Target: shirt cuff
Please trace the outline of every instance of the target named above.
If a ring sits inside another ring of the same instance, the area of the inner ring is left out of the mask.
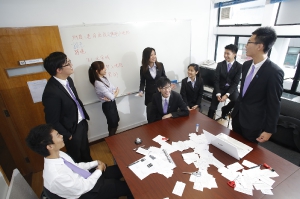
[[[231,95],[228,93],[226,93],[227,97],[229,97]]]
[[[221,93],[217,93],[216,96],[221,96]]]

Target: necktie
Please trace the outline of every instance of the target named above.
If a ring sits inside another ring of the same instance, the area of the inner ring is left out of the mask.
[[[63,160],[65,165],[69,167],[73,172],[78,174],[86,179],[91,175],[91,173],[85,170],[80,168],[68,161],[61,157]]]
[[[227,72],[229,72],[231,67],[231,63],[228,63]]]
[[[252,79],[254,72],[255,66],[253,65],[251,70],[249,74],[246,78],[244,84],[243,91],[243,95],[242,95],[243,97],[245,93],[249,86],[251,81],[252,81]]]
[[[163,113],[166,114],[168,109],[168,102],[166,98],[164,104],[163,109]]]
[[[72,88],[71,90],[68,80],[66,86],[68,90],[71,95],[72,98],[75,102],[81,115],[84,120],[85,118],[85,117],[81,106],[75,96],[73,92],[72,93]]]

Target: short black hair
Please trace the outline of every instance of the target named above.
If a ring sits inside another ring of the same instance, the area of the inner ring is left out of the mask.
[[[55,76],[57,72],[57,69],[60,68],[60,70],[67,61],[67,55],[62,52],[54,52],[49,55],[49,56],[44,59],[44,67],[47,72],[52,76]]]
[[[232,51],[234,54],[237,54],[238,50],[238,47],[237,46],[233,44],[228,44],[230,45],[225,46],[225,49]]]
[[[264,46],[264,50],[263,48],[264,53],[266,53],[271,49],[275,42],[277,38],[277,36],[276,31],[271,27],[261,27],[257,29],[251,34],[256,35],[256,39],[255,39],[257,43],[262,43]]]
[[[166,86],[167,84],[171,84],[171,81],[166,77],[160,77],[156,82],[157,88],[162,88]]]
[[[53,139],[51,133],[54,130],[52,125],[50,124],[43,124],[38,126],[37,126],[32,129],[31,130],[28,135],[26,139],[26,144],[27,142],[28,147],[37,153],[45,157],[49,156],[50,154],[47,148],[47,145],[54,144]]]

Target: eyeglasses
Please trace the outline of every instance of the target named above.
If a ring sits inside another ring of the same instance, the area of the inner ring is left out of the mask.
[[[71,60],[68,60],[65,65],[61,66],[64,67],[71,66],[72,63]]]
[[[171,89],[171,86],[167,86],[165,87],[159,88],[163,90],[167,90]]]
[[[261,44],[258,42],[253,42],[249,41],[248,40],[247,45],[251,43],[256,44]]]

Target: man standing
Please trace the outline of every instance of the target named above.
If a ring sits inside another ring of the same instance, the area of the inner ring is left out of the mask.
[[[237,45],[230,44],[225,47],[224,58],[226,59],[223,61],[218,63],[216,70],[215,77],[214,90],[212,96],[212,100],[210,108],[209,107],[208,117],[213,118],[213,117],[218,106],[219,102],[225,102],[228,97],[231,101],[225,106],[222,107],[222,117],[224,120],[226,116],[231,110],[234,106],[239,94],[237,87],[239,83],[242,69],[242,65],[239,62],[235,61],[235,59],[238,49]]]
[[[278,120],[280,109],[280,104],[283,87],[283,81],[284,73],[279,66],[274,63],[268,58],[267,53],[271,49],[277,38],[275,30],[270,27],[261,27],[253,32],[246,46],[246,55],[253,58],[252,60],[244,62],[242,69],[242,76],[240,94],[232,113],[232,124],[233,130],[252,142],[266,142],[276,130],[276,125]]]
[[[48,81],[43,94],[42,100],[44,107],[45,116],[46,122],[52,124],[54,128],[64,136],[64,140],[67,152],[73,159],[76,162],[88,162],[92,161],[90,154],[90,152],[87,134],[88,126],[86,119],[90,119],[80,99],[74,86],[73,80],[69,77],[73,72],[72,63],[63,52],[52,52],[44,61],[44,67],[48,73],[52,76]]]

